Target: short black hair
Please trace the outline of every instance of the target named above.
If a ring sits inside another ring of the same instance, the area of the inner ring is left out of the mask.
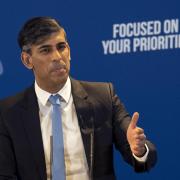
[[[26,22],[20,31],[18,37],[18,43],[22,51],[30,51],[30,46],[34,44],[37,44],[42,42],[47,38],[53,33],[58,32],[62,30],[64,31],[65,38],[67,42],[67,39],[66,34],[64,29],[56,19],[49,17],[34,17]]]

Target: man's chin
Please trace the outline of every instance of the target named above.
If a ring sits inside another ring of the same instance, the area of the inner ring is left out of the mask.
[[[66,83],[68,76],[68,74],[66,74],[64,75],[53,79],[53,84],[57,86],[62,85],[64,85]]]

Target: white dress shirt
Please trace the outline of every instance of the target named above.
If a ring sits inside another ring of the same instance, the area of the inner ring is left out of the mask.
[[[84,148],[80,131],[76,112],[75,107],[73,101],[71,90],[71,83],[69,77],[64,86],[58,93],[64,100],[61,104],[62,125],[63,129],[64,149],[65,158],[66,176],[66,180],[89,180],[88,166],[85,154]],[[44,149],[46,165],[47,177],[48,180],[52,179],[51,178],[51,141],[50,141],[52,134],[52,127],[51,118],[52,106],[48,100],[51,94],[43,90],[38,86],[35,81],[35,90],[37,97],[39,106],[39,110],[41,129]]]

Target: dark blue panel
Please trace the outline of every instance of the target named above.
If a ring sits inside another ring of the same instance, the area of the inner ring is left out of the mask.
[[[0,98],[13,94],[23,89],[33,83],[33,77],[32,73],[24,68],[21,62],[20,55],[20,51],[18,47],[16,38],[21,25],[29,18],[33,16],[52,16],[60,20],[67,33],[71,49],[71,75],[78,79],[94,81],[110,81],[114,83],[117,92],[131,114],[135,111],[140,111],[140,116],[139,125],[143,127],[148,137],[156,144],[158,151],[158,162],[155,168],[148,173],[142,174],[135,174],[130,166],[124,163],[119,153],[115,152],[115,164],[118,180],[124,179],[128,180],[132,179],[137,180],[153,180],[151,179],[175,180],[180,179],[179,169],[180,155],[179,157],[180,147],[179,129],[180,125],[179,111],[180,105],[180,60],[180,48],[174,49],[111,55],[104,55],[101,41],[105,39],[112,39],[112,25],[115,24],[156,20],[163,21],[166,19],[171,19],[180,18],[180,4],[179,0],[156,0],[147,1],[141,0],[137,1],[125,0],[98,1],[93,0],[89,1],[71,0],[62,1],[58,0],[35,0],[27,1],[21,0],[17,1],[3,0],[0,6],[0,38],[1,42],[0,55]]]

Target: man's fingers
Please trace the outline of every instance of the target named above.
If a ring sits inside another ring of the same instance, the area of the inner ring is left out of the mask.
[[[142,128],[138,127],[137,126],[135,130],[138,135],[145,133],[144,132],[144,130]]]
[[[134,127],[135,129],[139,118],[139,113],[137,112],[136,111],[133,115],[133,116],[130,123],[130,127],[134,129]]]
[[[136,135],[135,138],[137,140],[142,140],[146,139],[146,135],[144,134],[139,134],[141,135]]]
[[[141,140],[137,139],[139,140],[136,140],[136,145],[139,146],[144,146],[144,145],[146,141],[145,139]]]

